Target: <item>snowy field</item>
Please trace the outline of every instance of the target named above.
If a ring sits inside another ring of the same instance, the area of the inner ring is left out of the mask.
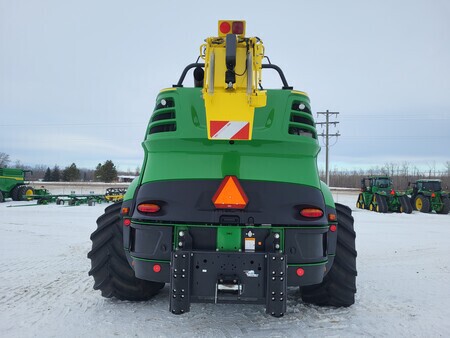
[[[296,287],[289,290],[288,310],[284,317],[277,319],[265,314],[264,306],[248,305],[192,304],[190,313],[180,316],[170,315],[167,286],[152,301],[136,303],[115,301],[102,298],[99,291],[92,290],[93,279],[87,275],[91,262],[85,257],[90,249],[89,235],[95,228],[95,220],[103,211],[105,205],[69,207],[52,205],[44,206],[11,207],[24,202],[8,202],[0,204],[0,336],[5,337],[104,337],[108,336],[145,337],[324,337],[379,336],[400,337],[449,337],[450,330],[450,215],[423,214],[416,212],[412,214],[379,214],[355,208],[356,193],[340,192],[335,194],[336,201],[352,207],[357,235],[358,268],[356,304],[348,309],[322,308],[304,304],[299,300]]]

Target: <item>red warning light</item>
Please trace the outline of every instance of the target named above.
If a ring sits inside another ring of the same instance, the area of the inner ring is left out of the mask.
[[[221,209],[244,209],[248,203],[248,199],[245,193],[236,176],[226,176],[219,187],[212,199],[212,201],[216,208]]]
[[[223,34],[228,34],[230,32],[231,28],[230,23],[226,21],[223,21],[220,25],[220,32]]]

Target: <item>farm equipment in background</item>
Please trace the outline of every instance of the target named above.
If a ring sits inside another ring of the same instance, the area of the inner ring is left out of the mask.
[[[356,204],[357,208],[366,209],[382,213],[391,212],[401,212],[410,214],[412,211],[412,207],[408,198],[405,193],[396,191],[393,188],[391,179],[387,176],[372,176],[361,179],[361,192],[358,197]]]
[[[28,170],[9,168],[0,168],[0,202],[4,202],[5,198],[10,198],[15,201],[22,201],[32,199],[28,196],[34,195],[34,189],[31,187],[25,184],[25,174],[32,171]]]
[[[272,63],[264,63],[264,46],[258,37],[245,37],[245,21],[222,20],[218,23],[219,35],[206,39],[200,50],[200,57],[204,62],[187,65],[176,85],[160,92],[143,141],[145,155],[140,176],[131,183],[122,202],[107,207],[97,221],[98,228],[91,235],[92,249],[88,254],[95,287],[104,297],[135,301],[148,300],[169,283],[170,311],[175,314],[188,313],[192,302],[265,304],[267,314],[278,317],[286,312],[287,286],[298,286],[304,302],[325,306],[351,306],[356,292],[356,256],[354,223],[350,208],[334,202],[330,189],[319,178],[317,159],[320,148],[309,99],[306,93],[294,90],[288,84],[281,69]],[[261,73],[264,68],[277,71],[283,84],[281,89],[262,89]],[[194,87],[183,87],[183,81],[189,69],[194,69]]]
[[[434,211],[439,214],[448,214],[450,210],[450,204],[449,193],[442,190],[442,184],[440,179],[419,179],[405,192],[410,196],[410,201],[414,209],[424,213],[428,213]]]
[[[122,201],[126,193],[127,189],[128,188],[107,188],[106,191],[105,195],[105,199],[109,202],[115,202]]]

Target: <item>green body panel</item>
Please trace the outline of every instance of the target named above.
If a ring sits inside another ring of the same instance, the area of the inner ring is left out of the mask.
[[[138,177],[134,179],[133,180],[130,184],[124,196],[123,201],[130,200],[132,200],[134,196],[136,190],[139,185],[140,181],[139,177]]]
[[[254,180],[296,183],[321,188],[316,161],[316,157],[320,149],[316,138],[289,134],[289,126],[298,125],[316,135],[315,127],[290,121],[290,114],[303,115],[313,123],[311,114],[291,111],[291,107],[294,102],[302,102],[309,108],[309,100],[307,96],[284,90],[267,90],[267,106],[255,109],[253,136],[251,141],[208,140],[207,135],[205,110],[201,92],[199,88],[178,88],[174,90],[164,91],[157,97],[157,105],[162,99],[174,101],[175,107],[156,110],[155,115],[166,113],[170,110],[175,111],[176,117],[169,120],[149,122],[146,138],[143,144],[146,156],[143,166],[141,184],[154,181],[190,179],[220,179],[227,175],[234,175],[243,180]],[[176,131],[149,134],[150,130],[165,123],[176,123]]]
[[[11,190],[16,186],[24,184],[25,175],[25,171],[21,169],[5,168],[0,168],[0,190],[4,195],[5,198],[10,197]]]
[[[322,181],[321,182],[321,187],[322,193],[324,197],[325,203],[326,205],[332,208],[335,208],[335,205],[333,197],[331,192],[328,186]]]
[[[216,246],[219,251],[241,251],[241,228],[235,227],[224,226],[217,228],[217,246]]]

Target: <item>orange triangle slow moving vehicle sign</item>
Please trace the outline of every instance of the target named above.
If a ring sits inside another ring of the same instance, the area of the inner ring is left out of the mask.
[[[248,203],[248,199],[245,193],[236,176],[226,176],[223,180],[217,191],[212,199],[212,201],[217,209],[244,209]]]

